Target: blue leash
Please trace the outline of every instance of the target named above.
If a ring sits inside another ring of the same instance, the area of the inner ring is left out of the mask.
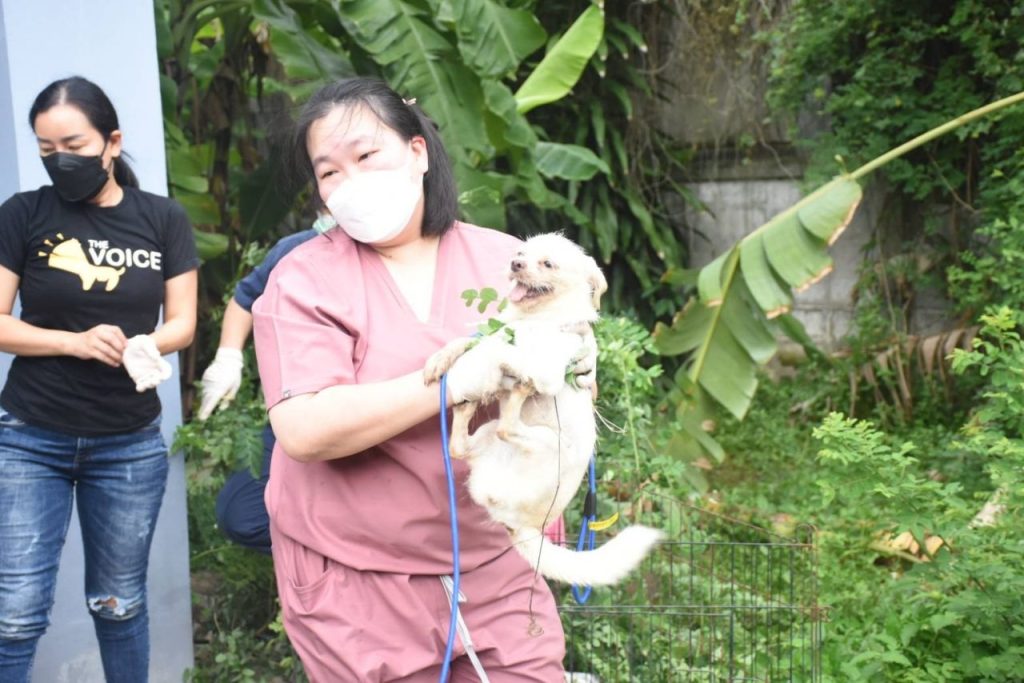
[[[455,484],[449,446],[449,439],[447,419],[447,406],[446,375],[442,375],[440,382],[440,421],[443,457],[447,482],[453,552],[453,566],[452,607],[448,635],[439,683],[447,683],[450,673],[450,668],[459,611],[458,598],[460,591],[460,571],[459,538]],[[583,520],[577,544],[577,551],[594,549],[596,534],[589,526],[596,520],[596,475],[595,460],[592,456],[589,463],[588,476],[588,491],[585,499]],[[572,585],[572,593],[578,604],[585,604],[591,595],[592,587],[587,585],[581,594],[579,586]]]
[[[585,498],[583,519],[576,547],[576,551],[593,550],[595,546],[596,532],[591,529],[591,525],[596,519],[597,506],[596,489],[596,475],[595,460],[593,456],[589,461],[588,478],[588,490]],[[572,593],[578,604],[585,604],[591,595],[592,586],[585,586],[582,592],[578,586],[572,585]]]
[[[450,668],[458,617],[458,598],[460,591],[460,573],[459,540],[455,486],[449,446],[449,441],[447,419],[447,399],[446,383],[447,375],[442,375],[440,382],[440,417],[442,446],[449,498],[453,552],[453,569],[452,606],[449,631],[439,683],[447,683],[450,673]]]

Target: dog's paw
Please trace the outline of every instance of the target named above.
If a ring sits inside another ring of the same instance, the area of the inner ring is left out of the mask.
[[[444,364],[444,351],[443,349],[429,357],[423,369],[423,377],[425,385],[430,385],[438,382],[451,365]]]
[[[451,369],[452,365],[476,343],[476,339],[468,338],[454,340],[430,356],[427,360],[423,370],[424,384],[429,385],[440,381],[441,377]]]
[[[426,362],[423,372],[425,384],[429,385],[438,382],[445,373],[447,373],[457,358],[461,355],[463,351],[461,347],[456,349],[449,345],[431,355]]]

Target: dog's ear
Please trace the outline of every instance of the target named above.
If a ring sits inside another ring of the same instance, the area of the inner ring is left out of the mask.
[[[608,287],[607,281],[602,271],[595,260],[591,257],[587,257],[587,281],[591,288],[592,298],[592,302],[595,310],[600,310],[600,300],[603,293],[607,291]]]

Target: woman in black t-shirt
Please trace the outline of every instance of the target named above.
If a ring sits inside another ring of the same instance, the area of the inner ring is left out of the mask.
[[[140,191],[135,176],[121,156],[121,134],[115,110],[101,88],[81,77],[53,82],[36,97],[29,116],[52,185],[16,194],[0,205],[0,350],[15,355],[0,401],[0,681],[27,682],[38,640],[45,630],[53,601],[58,563],[75,496],[83,535],[86,601],[95,626],[107,681],[140,682],[148,678],[149,645],[146,582],[149,548],[166,481],[168,452],[160,432],[160,403],[154,387],[170,376],[170,366],[161,356],[190,345],[195,329],[198,260],[189,222],[182,208],[172,200]],[[21,318],[11,316],[16,295],[21,295]],[[164,325],[156,329],[162,305]]]

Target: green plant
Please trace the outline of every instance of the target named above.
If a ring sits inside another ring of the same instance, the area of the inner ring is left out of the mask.
[[[279,621],[273,625],[276,631],[275,637],[266,637],[252,631],[240,628],[214,634],[213,639],[207,646],[214,655],[206,658],[196,669],[190,671],[186,679],[195,683],[219,683],[226,680],[235,683],[260,683],[270,680],[292,683],[305,683],[307,679],[298,660],[284,636]]]
[[[696,293],[669,326],[659,322],[654,332],[659,352],[668,355],[690,353],[683,370],[675,374],[679,389],[678,418],[689,439],[720,460],[722,450],[714,445],[704,426],[713,416],[716,403],[740,419],[746,414],[758,385],[757,368],[775,356],[778,328],[772,319],[779,318],[783,325],[781,329],[803,343],[807,336],[795,321],[784,317],[792,303],[792,291],[809,287],[830,272],[832,261],[826,250],[848,224],[861,198],[859,179],[933,140],[1006,107],[1024,101],[1024,91],[955,118],[883,154],[851,172],[840,175],[750,233],[698,272]]]
[[[944,122],[952,106],[963,111],[1024,90],[1024,58],[1018,49],[1024,30],[1021,8],[1011,3],[991,3],[980,0],[955,0],[939,7],[929,3],[890,0],[832,3],[825,0],[801,0],[794,2],[779,24],[761,36],[771,49],[771,88],[768,96],[775,111],[794,115],[802,108],[828,118],[828,128],[804,143],[813,153],[810,176],[818,181],[833,175],[835,155],[856,164],[878,156],[901,141],[918,135]],[[1000,148],[1013,137],[1000,119],[1020,120],[1020,112],[1012,112],[965,126],[957,135],[920,149],[888,165],[880,173],[907,196],[918,199],[972,201],[974,184],[984,177],[978,154],[993,143]],[[1005,148],[986,161],[1007,158]]]
[[[708,474],[711,493],[703,499],[724,515],[783,532],[808,522],[817,528],[819,601],[824,610],[823,673],[825,681],[984,681],[1017,680],[1024,648],[1020,529],[1024,527],[1021,502],[1022,452],[1020,406],[1024,393],[1020,367],[1024,367],[1018,313],[999,309],[983,317],[983,327],[971,349],[953,352],[961,410],[921,405],[908,421],[891,423],[892,433],[883,433],[871,423],[830,413],[847,403],[843,364],[808,362],[791,378],[765,383],[744,421],[722,420],[719,438],[732,457]],[[978,522],[976,513],[995,501],[999,506],[989,527]]]
[[[255,369],[255,359],[250,351],[246,359],[247,366],[252,370],[243,374],[243,382],[238,394],[228,409],[215,411],[206,421],[193,421],[185,423],[177,430],[172,450],[185,452],[189,484],[193,491],[213,492],[222,485],[227,474],[239,468],[247,468],[258,473],[262,460],[263,443],[261,436],[262,429],[266,422],[266,411],[258,386],[254,381]]]
[[[998,488],[1007,492],[1012,504],[1020,505],[1024,475],[1021,469],[1024,441],[1024,345],[1019,332],[1024,316],[1019,310],[1001,307],[981,316],[982,331],[973,341],[971,351],[953,350],[952,369],[959,374],[971,373],[983,378],[986,384],[980,394],[984,400],[977,408],[972,419],[965,427],[965,444],[970,451],[985,459],[986,470]]]
[[[657,46],[664,26],[672,20],[672,2],[660,1],[642,4],[607,3],[605,7],[605,29],[597,51],[573,88],[573,95],[529,114],[542,140],[565,140],[593,151],[601,165],[601,172],[588,177],[550,173],[545,162],[538,167],[552,188],[571,202],[569,210],[540,201],[530,192],[509,197],[509,224],[530,233],[564,229],[603,264],[609,281],[608,303],[613,310],[632,310],[646,326],[660,316],[672,315],[678,308],[678,301],[662,278],[665,271],[680,272],[685,264],[685,248],[668,207],[678,198],[696,207],[692,192],[677,179],[689,163],[691,152],[653,126],[648,110],[660,94],[650,47]],[[570,20],[579,3],[562,1],[537,4],[541,19],[555,26]]]
[[[214,513],[215,497],[227,476],[238,469],[248,467],[257,475],[262,461],[263,444],[261,434],[266,418],[261,396],[247,374],[238,395],[228,408],[214,412],[205,422],[189,422],[178,429],[174,448],[184,450],[186,457],[187,486],[196,665],[189,675],[192,681],[263,681],[272,679],[293,682],[305,681],[301,666],[293,652],[281,625],[271,558],[228,542],[217,527]]]
[[[655,360],[650,334],[635,321],[623,316],[601,318],[595,327],[599,351],[598,362],[598,380],[599,392],[596,407],[601,427],[596,448],[599,477],[617,499],[627,491],[635,509],[641,509],[640,501],[645,488],[652,486],[656,489],[667,488],[685,481],[687,476],[699,486],[699,471],[692,466],[665,457],[665,443],[670,434],[659,425],[661,392],[658,382],[663,370]]]
[[[661,287],[657,279],[666,267],[681,268],[682,252],[667,219],[656,211],[660,197],[645,185],[682,161],[661,136],[645,148],[629,142],[629,131],[644,130],[633,114],[638,98],[651,96],[638,64],[647,46],[641,34],[648,11],[577,0],[553,2],[490,0],[474,2],[330,0],[155,0],[171,193],[189,210],[204,259],[201,318],[216,308],[226,287],[246,268],[241,256],[245,247],[306,226],[309,199],[283,170],[283,147],[276,134],[285,130],[289,111],[325,81],[353,74],[384,77],[406,97],[414,98],[438,123],[456,167],[462,214],[472,222],[524,234],[547,229],[566,229],[609,264],[612,287],[608,299],[616,306],[636,305],[647,319],[653,319],[650,299],[635,296],[637,281],[648,294]],[[186,368],[200,367],[211,345],[202,342]],[[615,101],[612,107],[592,107],[595,97]],[[671,298],[658,303],[665,313],[675,311]]]
[[[214,412],[207,420],[184,423],[177,431],[172,450],[185,453],[190,560],[196,666],[188,675],[191,681],[306,681],[281,625],[271,557],[238,546],[228,541],[217,527],[214,509],[216,497],[228,476],[237,470],[247,468],[257,477],[263,461],[263,428],[266,423],[266,412],[257,382],[253,354],[248,350],[245,360],[250,371],[243,373],[242,387],[229,407]],[[259,250],[252,248],[243,257],[248,260],[260,258]]]
[[[1024,663],[1022,550],[1017,538],[1021,524],[1024,447],[1021,416],[1023,344],[1017,331],[1019,315],[1005,308],[982,316],[983,328],[971,351],[955,350],[953,364],[957,373],[974,373],[985,379],[984,399],[967,422],[954,448],[962,450],[986,476],[946,481],[908,457],[912,444],[890,445],[890,439],[865,423],[832,416],[815,433],[822,439],[819,506],[821,511],[823,592],[831,593],[833,633],[825,648],[825,660],[837,680],[856,681],[998,681],[1015,679]],[[909,553],[891,543],[890,532],[908,530],[922,549],[930,536],[944,541],[937,549]],[[983,524],[974,513],[998,491],[1002,511]],[[873,565],[862,564],[866,548],[885,552]]]
[[[862,541],[866,544],[879,532],[898,532],[909,529],[920,545],[925,543],[925,529],[932,533],[946,533],[944,518],[957,512],[964,517],[964,506],[961,501],[953,511],[945,507],[959,500],[960,484],[935,481],[922,472],[917,460],[910,455],[915,446],[907,441],[894,447],[888,443],[888,437],[871,426],[868,422],[846,418],[837,413],[831,413],[813,435],[823,443],[818,455],[826,475],[815,482],[820,490],[818,504],[823,516],[835,516],[830,508],[857,509],[860,516],[858,523],[864,534]]]

